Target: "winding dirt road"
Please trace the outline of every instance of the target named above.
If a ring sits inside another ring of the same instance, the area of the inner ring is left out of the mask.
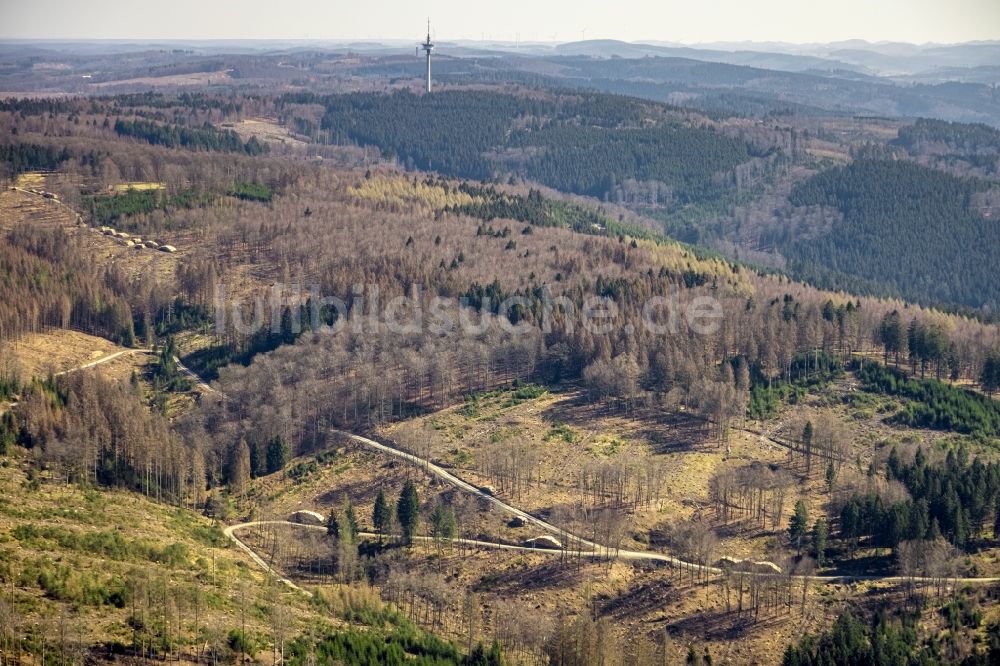
[[[503,511],[562,538],[564,545],[572,540],[578,548],[571,554],[598,559],[614,559],[670,566],[705,576],[723,574],[724,570],[717,567],[700,565],[661,553],[610,548],[581,537],[507,503],[425,459],[366,437],[342,431],[334,431],[369,449],[392,456],[418,466],[427,472],[460,489],[496,506]],[[836,584],[863,581],[875,581],[893,584],[912,583],[937,583],[943,581],[949,584],[991,584],[1000,582],[1000,577],[933,578],[871,575],[796,575],[789,576],[792,580]],[[279,580],[294,589],[310,594],[276,571],[235,534],[239,530],[265,525],[287,525],[295,528],[326,531],[324,526],[274,520],[248,522],[226,527],[224,532],[240,549],[245,551],[262,569],[277,576]],[[516,551],[550,555],[564,555],[567,551],[554,549],[522,546],[470,539],[453,539],[452,542],[476,547]],[[743,571],[744,575],[772,577],[785,576],[776,565],[766,562],[752,562],[760,571]],[[427,542],[433,541],[432,537],[414,537],[414,541]],[[374,537],[378,535],[361,532],[359,536]]]

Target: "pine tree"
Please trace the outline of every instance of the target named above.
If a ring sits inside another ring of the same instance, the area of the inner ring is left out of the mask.
[[[832,460],[828,462],[825,475],[828,488],[828,490],[832,495],[836,480],[836,468]]]
[[[412,544],[412,538],[416,531],[419,521],[419,499],[416,487],[412,480],[407,480],[400,494],[397,504],[397,516],[399,520],[403,543],[407,545]]]
[[[1000,349],[994,349],[989,352],[985,358],[980,380],[984,391],[991,395],[998,390],[1000,390]]]
[[[814,428],[811,420],[805,423],[802,433],[802,445],[805,452],[806,460],[806,475],[808,476],[811,471],[812,445],[814,434]]]
[[[457,526],[454,512],[447,506],[443,502],[439,502],[435,507],[431,517],[432,531],[432,536],[439,541],[447,541],[454,538],[457,530]]]
[[[1000,498],[998,498],[997,505],[995,510],[994,533],[994,539],[1000,539]]]

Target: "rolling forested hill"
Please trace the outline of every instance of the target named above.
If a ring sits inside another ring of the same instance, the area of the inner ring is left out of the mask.
[[[1000,225],[994,220],[983,218],[969,207],[973,194],[986,186],[981,181],[957,177],[905,161],[859,160],[848,166],[828,170],[795,187],[788,200],[795,206],[820,206],[836,208],[843,218],[817,237],[783,239],[784,251],[798,274],[829,287],[867,290],[873,282],[907,299],[961,304],[976,308],[987,306],[995,310],[1000,300],[1000,285],[995,276],[994,260],[1000,253]]]
[[[321,103],[326,110],[319,127],[299,126],[324,141],[373,145],[409,166],[464,178],[487,178],[512,172],[568,192],[605,198],[620,180],[656,181],[665,185],[680,202],[718,197],[721,189],[713,177],[751,159],[754,148],[710,128],[693,126],[672,108],[624,97],[592,93],[528,96],[476,91],[444,91],[427,97],[407,93],[328,96],[294,95],[284,98],[288,104]]]
[[[808,141],[809,130],[741,125],[738,121],[710,123],[689,111],[631,97],[598,93],[523,89],[518,92],[490,90],[444,90],[433,95],[366,93],[322,96],[306,93],[284,95],[277,101],[286,122],[316,142],[374,147],[408,167],[462,178],[505,179],[514,175],[567,192],[644,207],[663,220],[678,218],[695,232],[681,240],[713,244],[720,249],[743,242],[726,222],[739,202],[762,195],[765,217],[779,207],[785,217],[771,221],[762,246],[781,255],[784,267],[794,276],[823,286],[900,297],[927,304],[996,309],[1000,292],[986,270],[1000,245],[997,227],[977,206],[974,198],[988,188],[986,181],[959,177],[964,174],[988,177],[995,171],[995,132],[986,126],[923,120],[902,126],[895,139],[859,152],[855,164],[829,169],[769,199],[788,164],[814,166],[795,140]],[[905,151],[913,161],[889,161]],[[829,224],[829,211],[836,211],[838,220]]]
[[[954,123],[932,119],[920,118],[914,124],[900,128],[897,139],[891,142],[906,149],[911,155],[929,158],[932,165],[946,168],[964,165],[988,175],[996,174],[1000,168],[1000,131],[983,124],[970,124]]]

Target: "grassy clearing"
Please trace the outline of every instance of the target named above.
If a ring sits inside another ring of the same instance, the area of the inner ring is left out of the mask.
[[[0,355],[17,370],[20,377],[25,380],[34,377],[45,377],[51,373],[59,372],[101,359],[126,349],[102,338],[71,330],[57,329],[48,332],[29,335],[15,343],[0,346]],[[145,354],[125,354],[101,366],[101,370],[121,379],[129,377],[133,368],[145,362]]]
[[[19,174],[15,182],[15,186],[24,189],[42,189],[45,185],[45,174],[33,172]]]
[[[287,128],[272,120],[264,119],[246,119],[235,123],[222,125],[234,130],[246,141],[253,137],[262,142],[272,144],[279,144],[287,146],[305,148],[308,144],[304,141],[294,137]]]
[[[219,526],[197,512],[161,504],[130,492],[79,488],[37,472],[28,473],[27,461],[7,455],[0,464],[0,580],[7,582],[5,597],[15,611],[11,617],[15,634],[23,638],[22,649],[41,650],[45,641],[54,641],[54,627],[62,625],[67,635],[88,645],[127,650],[138,640],[152,653],[190,656],[213,645],[219,655],[229,655],[228,632],[241,626],[240,608],[244,601],[253,611],[246,614],[248,631],[259,637],[269,636],[269,609],[278,601],[293,612],[290,628],[295,632],[321,621],[328,613],[314,608],[302,597],[271,586],[224,537]]]
[[[690,517],[704,510],[708,503],[708,483],[711,476],[724,466],[745,464],[752,460],[781,463],[786,455],[783,449],[746,433],[733,434],[730,456],[718,444],[706,441],[700,424],[688,422],[684,425],[652,420],[645,414],[628,415],[587,404],[578,393],[551,393],[533,385],[470,396],[462,405],[384,428],[385,435],[405,445],[428,440],[431,458],[462,470],[463,477],[477,485],[493,485],[488,477],[476,472],[481,455],[498,447],[511,448],[524,447],[538,457],[536,473],[541,482],[522,489],[520,496],[506,498],[531,512],[545,514],[562,505],[576,505],[584,501],[577,489],[579,472],[589,465],[629,464],[649,456],[663,469],[660,500],[631,512],[632,527],[628,547],[644,550],[648,530],[662,521]],[[735,557],[764,557],[769,534],[753,532],[726,540],[719,552]]]
[[[118,184],[113,186],[112,189],[115,192],[138,191],[161,190],[165,188],[165,184],[158,182],[145,182],[137,181]]]

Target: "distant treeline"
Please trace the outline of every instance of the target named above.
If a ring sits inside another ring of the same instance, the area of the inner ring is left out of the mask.
[[[114,123],[114,130],[118,135],[136,138],[151,144],[172,148],[180,147],[192,150],[202,150],[222,152],[240,152],[253,156],[268,152],[267,146],[258,142],[254,136],[244,143],[239,135],[231,130],[219,130],[207,123],[202,128],[192,128],[173,125],[165,125],[143,120],[119,120]]]
[[[41,98],[20,98],[0,99],[0,112],[10,112],[22,114],[28,116],[46,114],[51,114],[72,112],[77,106],[76,100],[70,100],[39,97]]]
[[[971,124],[950,122],[934,119],[920,118],[912,125],[900,127],[897,138],[889,143],[905,147],[909,152],[920,153],[928,148],[927,144],[939,144],[945,146],[950,150],[967,158],[978,153],[986,159],[983,166],[991,166],[990,171],[995,171],[997,158],[1000,154],[1000,130],[984,124]]]
[[[193,92],[184,92],[175,97],[153,92],[143,92],[117,95],[109,98],[98,98],[98,102],[109,102],[121,107],[173,108],[179,106],[185,108],[200,110],[217,109],[227,116],[242,113],[243,104],[230,98],[211,96],[205,93]]]

